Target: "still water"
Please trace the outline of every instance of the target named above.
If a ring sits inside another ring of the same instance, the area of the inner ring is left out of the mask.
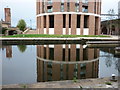
[[[118,76],[119,67],[118,62],[119,58],[115,55],[115,49],[113,48],[89,48],[85,46],[87,45],[73,44],[61,44],[59,45],[17,45],[7,46],[3,46],[0,50],[2,53],[2,83],[3,85],[10,84],[30,84],[40,82],[56,81],[65,80],[73,80],[74,78],[79,79],[95,78],[110,77],[113,73],[117,75]]]

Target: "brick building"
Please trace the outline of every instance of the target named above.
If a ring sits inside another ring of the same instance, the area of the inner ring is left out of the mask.
[[[36,5],[37,3],[37,16],[36,14],[37,20],[37,28],[38,34],[59,34],[78,35],[96,35],[100,34],[100,23],[101,5],[101,0],[37,0]]]
[[[11,27],[11,9],[9,8],[4,8],[5,17],[5,21],[1,20],[2,24],[2,27],[6,27],[7,28]]]
[[[115,20],[110,20],[102,21],[101,24],[101,34],[112,35],[120,35],[120,19],[113,19]]]
[[[37,81],[39,82],[50,81],[67,80],[73,80],[75,77],[79,79],[94,78],[98,78],[99,64],[99,58],[98,60],[99,54],[99,49],[87,48],[86,49],[84,45],[77,44],[79,45],[73,44],[70,45],[68,44],[64,45],[37,45]],[[85,61],[89,62],[87,63],[83,62]],[[71,63],[72,62],[74,63]],[[78,63],[79,62],[81,63]]]

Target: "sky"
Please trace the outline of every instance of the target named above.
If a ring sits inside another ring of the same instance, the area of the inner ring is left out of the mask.
[[[16,26],[18,22],[20,19],[24,19],[26,21],[27,25],[27,27],[30,27],[35,28],[36,26],[36,0],[0,0],[0,20],[3,19],[4,21],[4,8],[8,7],[11,8],[11,12],[12,26]],[[105,13],[109,13],[107,12],[111,9],[115,9],[114,10],[117,15],[118,11],[118,3],[120,0],[102,0],[102,14]],[[102,21],[103,20],[107,17],[102,17]]]

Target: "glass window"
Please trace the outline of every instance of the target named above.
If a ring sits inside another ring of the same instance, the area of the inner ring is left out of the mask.
[[[48,6],[47,8],[47,12],[50,13],[54,10],[53,9],[52,6]]]
[[[82,0],[82,3],[88,4],[88,0]]]
[[[70,9],[70,1],[68,0],[67,5],[67,10],[69,13]]]
[[[64,12],[64,0],[61,0],[61,12]]]
[[[88,6],[84,7],[83,5],[82,10],[82,12],[87,13],[88,13]]]
[[[61,12],[64,12],[64,5],[61,5]]]
[[[52,3],[52,0],[48,0],[48,4],[51,5],[52,5],[53,1]]]
[[[76,0],[75,7],[75,11],[78,12],[79,12],[79,0]]]

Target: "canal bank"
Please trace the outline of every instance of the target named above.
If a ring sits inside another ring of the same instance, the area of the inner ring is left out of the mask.
[[[104,78],[90,79],[82,79],[78,80],[76,79],[72,80],[60,81],[44,82],[37,83],[33,84],[19,84],[7,85],[3,85],[2,88],[119,88],[118,83],[118,81],[111,81],[111,80],[110,76],[109,78]]]
[[[83,37],[69,38],[0,38],[0,41],[2,41],[2,44],[5,45],[6,44],[11,45],[26,44],[31,44],[29,45],[33,44],[31,45],[35,44],[33,45],[38,44],[36,45],[41,44],[73,44],[71,43],[80,44],[120,44],[119,39],[119,37],[117,36],[112,36],[110,37]]]

